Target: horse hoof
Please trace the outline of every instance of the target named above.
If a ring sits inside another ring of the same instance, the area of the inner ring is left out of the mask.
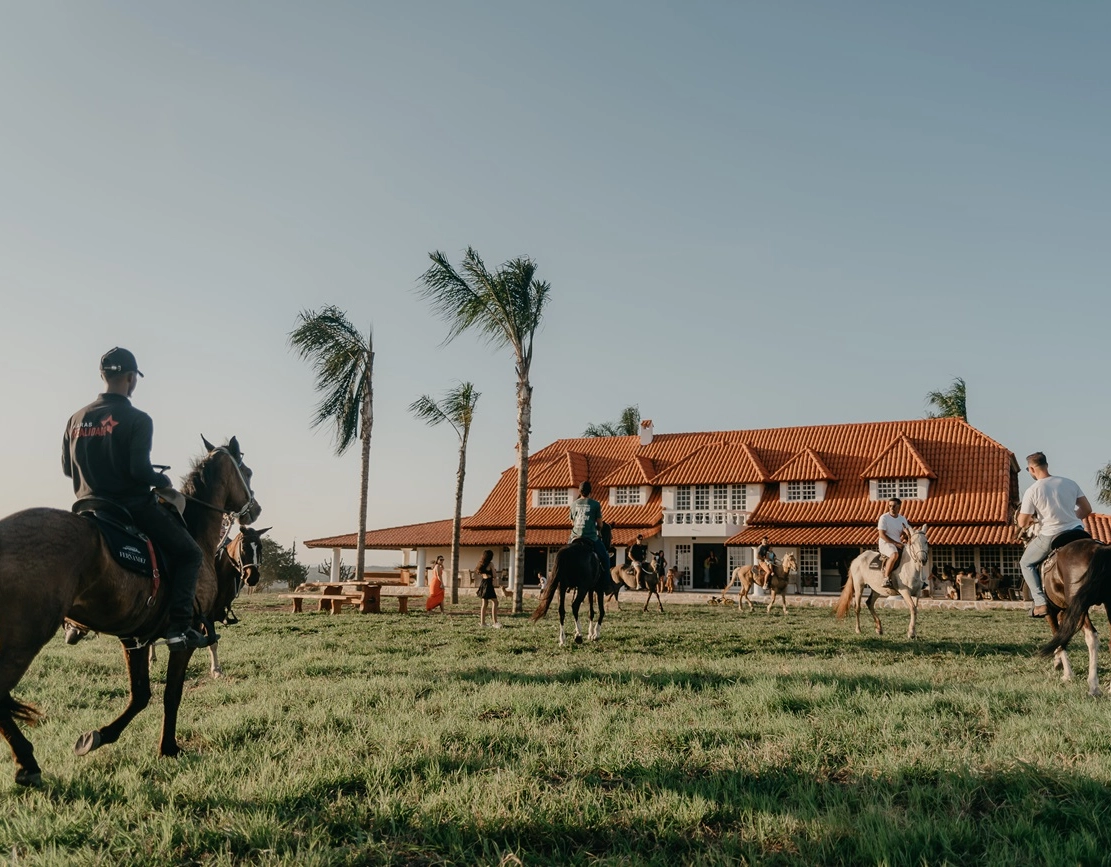
[[[580,644],[580,646],[583,642],[583,638],[582,635],[576,635],[574,639],[575,644]]]
[[[29,772],[21,769],[15,774],[15,782],[19,785],[33,787],[41,786],[42,780],[40,771]]]
[[[225,676],[222,669],[214,669],[211,673],[211,677],[214,679],[219,679]]]
[[[99,731],[94,730],[81,735],[77,740],[74,749],[75,754],[79,756],[85,755],[98,748],[102,745],[102,738]]]

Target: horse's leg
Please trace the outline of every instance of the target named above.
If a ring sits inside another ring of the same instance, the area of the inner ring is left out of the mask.
[[[850,579],[853,583],[854,602],[855,614],[855,634],[862,634],[860,623],[860,612],[863,590],[863,583],[858,581],[855,577],[850,576]]]
[[[1086,614],[1082,626],[1089,654],[1089,666],[1088,681],[1089,695],[1095,699],[1102,696],[1098,678],[1098,655],[1099,639],[1094,626]]]
[[[877,635],[882,635],[883,633],[882,625],[875,609],[875,604],[877,595],[874,591],[869,593],[869,597],[867,603],[868,608],[873,618],[875,631]]]
[[[218,654],[218,643],[209,646],[210,664],[210,675],[215,679],[223,677],[223,670],[219,663]]]
[[[147,706],[151,697],[149,651],[145,648],[124,650],[130,684],[130,697],[128,705],[120,716],[101,729],[89,731],[79,736],[74,748],[75,755],[85,755],[105,744],[114,743],[133,718]],[[171,665],[175,654],[171,654]]]
[[[32,707],[10,697],[10,690],[22,678],[42,645],[31,648],[0,648],[0,733],[9,744],[16,767],[15,782],[21,785],[38,785],[41,781],[41,770],[34,757],[33,746],[18,726],[17,719],[33,725],[40,717],[39,712]]]
[[[787,614],[787,608],[785,586],[784,588],[784,592],[780,594],[780,600],[782,607],[784,616],[788,615]]]
[[[907,635],[908,639],[916,638],[916,624],[917,602],[916,597],[912,597],[908,588],[900,581],[900,588],[898,592],[903,599],[909,610],[910,618]]]
[[[661,599],[659,591],[659,585],[658,582],[655,588],[655,593],[660,613],[663,613],[662,599]]]
[[[187,648],[186,650],[171,652],[167,669],[164,697],[164,715],[160,743],[160,755],[167,757],[175,757],[181,752],[176,740],[177,715],[183,692],[183,688],[186,671],[193,651]]]
[[[1058,648],[1054,653],[1054,668],[1061,671],[1061,678],[1063,682],[1070,682],[1073,678],[1073,674],[1067,652],[1064,648]],[[1051,627],[1054,635],[1058,632],[1058,612],[1051,609],[1047,615],[1047,621]]]
[[[581,588],[576,588],[575,594],[572,601],[572,614],[575,624],[575,630],[574,643],[581,644],[583,640],[579,615],[582,601],[582,592]]]
[[[560,622],[559,639],[559,646],[565,646],[566,637],[565,636],[565,600],[566,590],[561,582],[559,589],[559,618]]]
[[[604,606],[604,595],[599,589],[598,594],[598,619],[596,624],[592,624],[592,640],[600,640],[602,624],[604,620],[605,613]]]
[[[771,598],[768,604],[767,608],[767,612],[769,616],[777,597],[777,591],[773,586],[771,589]]]

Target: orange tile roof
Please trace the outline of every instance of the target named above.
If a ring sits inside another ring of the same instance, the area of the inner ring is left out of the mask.
[[[1092,513],[1085,521],[1086,528],[1093,537],[1106,544],[1111,544],[1111,515]]]
[[[837,479],[818,455],[812,448],[806,447],[791,458],[787,463],[782,466],[770,477],[771,481],[781,482],[798,481],[832,481]]]
[[[451,547],[452,519],[367,531],[365,546],[371,549],[386,550],[428,547]],[[461,530],[461,547],[511,546],[515,544],[515,530],[503,529]],[[569,541],[569,522],[568,527],[555,529],[528,527],[526,534],[526,545],[542,547],[561,547]],[[615,531],[612,540],[616,546],[629,546],[639,532],[648,540],[658,535],[659,526],[621,528]],[[307,548],[332,548],[355,549],[357,533],[310,540],[304,543]]]
[[[861,478],[869,480],[895,478],[923,478],[936,479],[937,475],[922,457],[905,433],[900,433],[899,437],[893,441],[877,458],[862,471]]]
[[[1010,526],[1012,502],[1017,500],[1017,465],[1010,451],[960,419],[920,419],[903,421],[657,435],[644,447],[636,436],[558,439],[530,457],[529,487],[573,487],[587,477],[596,485],[593,496],[602,502],[604,519],[614,524],[619,537],[628,529],[654,534],[662,523],[661,485],[757,483],[794,474],[787,465],[798,462],[829,481],[823,502],[783,502],[772,484],[748,519],[748,529],[778,534],[792,528],[800,533],[833,528],[842,534],[849,528],[871,541],[881,504],[870,500],[865,471],[874,466],[901,466],[915,458],[934,475],[926,501],[906,500],[903,512],[913,524],[928,522],[940,532],[1004,541],[995,528]],[[511,467],[503,473],[479,509],[463,521],[464,533],[477,544],[511,544],[516,514],[517,468]],[[529,543],[566,533],[570,525],[567,507],[531,507],[531,496],[526,513]],[[639,474],[651,472],[652,493],[644,506],[608,506],[608,489],[615,484],[642,484]],[[407,547],[396,540],[426,538],[428,524],[393,529],[387,547]],[[326,540],[314,540],[314,547],[331,547]],[[938,544],[978,544],[964,540]]]
[[[839,527],[750,527],[725,542],[729,546],[758,546],[763,536],[768,535],[771,545],[828,547],[835,546],[855,546],[875,548],[877,544],[877,531],[874,527],[843,526]],[[927,536],[930,545],[993,545],[1016,544],[1013,528],[996,525],[967,525],[963,526],[941,525],[927,527]]]

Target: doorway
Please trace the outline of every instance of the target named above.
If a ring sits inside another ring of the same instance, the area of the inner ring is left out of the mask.
[[[821,593],[840,593],[848,574],[848,568],[853,559],[859,555],[861,549],[857,547],[823,547],[820,552],[820,566],[819,589]]]
[[[544,547],[526,547],[524,565],[524,579],[522,583],[524,587],[539,587],[538,573],[547,576],[548,570],[548,549]]]
[[[694,543],[693,581],[692,585],[694,589],[723,589],[726,583],[728,566],[726,547],[722,544],[702,544]],[[708,579],[705,562],[712,553],[716,561],[710,565]]]

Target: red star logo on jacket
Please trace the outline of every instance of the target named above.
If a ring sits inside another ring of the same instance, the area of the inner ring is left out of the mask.
[[[101,426],[104,434],[111,434],[116,426],[118,426],[119,422],[114,420],[110,414],[102,421]]]

